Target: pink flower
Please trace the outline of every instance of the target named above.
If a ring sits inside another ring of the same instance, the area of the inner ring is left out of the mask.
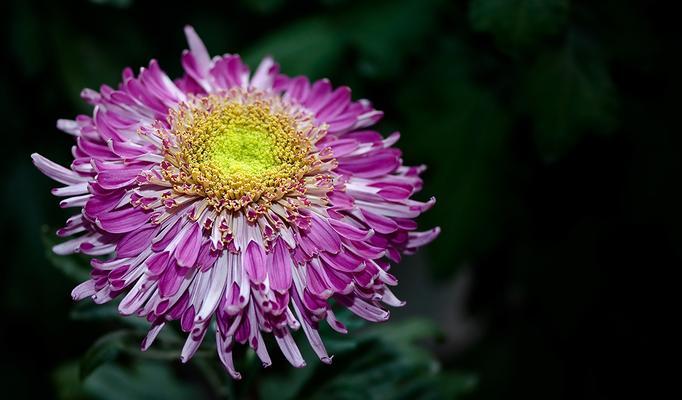
[[[389,287],[398,283],[389,272],[390,264],[436,238],[439,228],[418,233],[414,219],[434,204],[434,198],[424,203],[409,198],[421,188],[423,167],[403,167],[399,150],[391,146],[400,138],[397,132],[385,138],[369,128],[383,116],[366,100],[352,101],[349,87],[333,88],[327,79],[310,83],[306,77],[285,77],[271,58],[265,58],[252,75],[237,54],[210,58],[203,43],[191,27],[184,28],[191,49],[181,54],[185,76],[172,82],[154,60],[136,76],[127,68],[117,90],[103,84],[99,92],[86,88],[81,97],[95,107],[92,116],[79,115],[75,120],[59,120],[57,126],[75,137],[74,160],[68,169],[33,153],[33,162],[45,175],[65,185],[51,192],[63,198],[59,206],[79,208],[79,213],[69,219],[58,235],[75,237],[54,247],[56,254],[82,253],[106,258],[92,258],[91,279],[77,286],[71,294],[76,301],[90,296],[96,303],[105,303],[121,295],[120,313],[145,317],[152,324],[141,350],[146,350],[167,322],[179,319],[181,329],[189,334],[180,357],[184,363],[195,353],[210,326],[214,326],[219,357],[233,378],[241,378],[233,366],[232,351],[235,342],[252,346],[265,367],[271,363],[262,334],[272,334],[284,355],[295,368],[305,365],[291,332],[302,328],[312,348],[323,362],[332,362],[318,333],[318,325],[325,321],[337,332],[346,333],[344,325],[336,319],[329,302],[330,298],[368,321],[385,321],[390,315],[381,305],[402,306]]]

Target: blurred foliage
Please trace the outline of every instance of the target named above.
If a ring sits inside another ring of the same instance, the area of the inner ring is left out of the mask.
[[[493,34],[498,43],[502,46],[509,46],[513,48],[520,48],[531,45],[547,36],[561,32],[568,20],[569,0],[474,0],[470,2],[469,14],[472,26],[475,30]]]
[[[54,381],[57,388],[56,394],[58,399],[76,399],[121,400],[135,399],[164,400],[199,398],[206,396],[199,386],[177,379],[168,363],[148,360],[138,360],[123,366],[112,364],[108,364],[101,367],[92,375],[82,382],[78,375],[79,371],[77,363],[69,363],[59,367],[54,374]]]
[[[0,149],[4,183],[0,198],[4,265],[0,272],[0,300],[6,326],[0,332],[8,353],[2,358],[3,388],[21,398],[211,398],[227,394],[237,398],[285,397],[294,398],[455,398],[468,391],[467,398],[619,398],[618,391],[651,399],[651,383],[660,380],[653,362],[633,362],[655,352],[662,341],[644,339],[657,323],[651,310],[670,302],[672,279],[663,279],[661,273],[682,262],[681,197],[676,188],[682,166],[678,98],[682,88],[677,16],[664,1],[572,0],[303,0],[244,0],[229,2],[148,2],[129,0],[9,1],[0,4],[4,44],[0,97],[5,141]],[[179,339],[165,336],[143,356],[136,348],[145,322],[118,318],[115,306],[71,305],[70,288],[88,272],[83,258],[57,257],[48,251],[57,239],[41,232],[42,225],[59,226],[66,215],[47,191],[52,184],[29,164],[33,150],[66,165],[73,139],[54,130],[55,119],[92,111],[78,98],[82,88],[117,84],[123,66],[144,66],[153,56],[174,77],[181,73],[179,62],[184,24],[193,24],[213,54],[241,53],[253,68],[264,54],[274,54],[285,73],[330,78],[335,84],[352,86],[354,98],[368,98],[387,115],[378,128],[384,135],[399,129],[406,164],[428,164],[421,200],[435,194],[439,203],[420,220],[423,227],[442,226],[441,238],[393,270],[399,278],[406,276],[397,293],[409,301],[401,320],[377,327],[360,327],[350,336],[327,338],[337,355],[331,368],[314,363],[302,370],[287,368],[284,359],[263,371],[250,351],[243,354],[245,382],[232,383],[211,357],[200,357],[185,367],[176,362]],[[439,296],[463,271],[469,277],[460,300],[441,301]],[[477,335],[463,335],[451,321],[457,309],[465,309],[478,328]],[[433,322],[446,331],[443,343],[434,340]],[[430,310],[431,323],[415,318],[415,309]],[[423,277],[427,286],[416,286],[413,277]]]
[[[528,109],[533,117],[536,144],[545,158],[549,160],[555,160],[576,145],[583,133],[591,131],[601,133],[609,133],[613,128],[616,102],[610,77],[606,65],[598,53],[580,48],[574,35],[569,35],[563,48],[542,55],[528,70],[522,89]]]

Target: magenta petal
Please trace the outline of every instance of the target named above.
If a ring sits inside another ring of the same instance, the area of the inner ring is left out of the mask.
[[[96,293],[95,288],[95,282],[92,280],[88,280],[75,287],[71,293],[72,298],[75,300],[80,300],[87,297],[90,297]]]
[[[152,250],[156,252],[160,251],[165,249],[176,236],[180,230],[183,225],[183,221],[179,218],[172,227],[166,232],[165,232],[163,237],[157,237],[152,240],[153,245],[152,246]]]
[[[90,198],[84,207],[85,213],[92,218],[96,218],[100,214],[104,212],[110,211],[118,204],[125,193],[122,189],[121,191],[115,191],[106,195],[96,195]]]
[[[189,332],[192,328],[194,323],[195,311],[194,306],[189,306],[182,315],[181,320],[181,329],[185,332]]]
[[[328,222],[337,233],[343,237],[348,238],[352,240],[366,240],[374,233],[370,230],[364,230],[343,222],[342,221],[330,219]]]
[[[340,237],[327,221],[315,215],[313,215],[310,228],[307,235],[315,244],[319,248],[331,253],[337,253],[340,251],[341,245]]]
[[[285,98],[289,98],[299,103],[304,102],[307,98],[310,90],[310,86],[309,82],[307,78],[303,76],[299,76],[290,80],[290,85],[288,90],[286,94],[285,93]]]
[[[143,210],[136,208],[128,208],[118,211],[114,211],[100,215],[97,221],[99,225],[102,229],[111,233],[125,233],[133,231],[148,222],[150,215]]]
[[[47,176],[54,180],[67,185],[80,183],[86,180],[86,178],[80,176],[75,172],[59,165],[36,153],[31,155],[34,165]]]
[[[281,293],[288,291],[292,283],[292,273],[291,268],[293,268],[289,253],[283,241],[280,239],[276,241],[272,251],[267,256],[267,261],[266,263],[268,276],[270,281],[270,285],[272,289]]]
[[[190,48],[190,51],[196,64],[197,72],[200,73],[202,77],[206,75],[210,62],[210,58],[207,50],[204,44],[195,31],[192,26],[187,25],[184,29],[185,35]]]
[[[278,72],[278,68],[279,68],[272,58],[273,57],[266,56],[261,62],[257,68],[251,81],[251,87],[263,90],[271,88],[273,83],[274,83],[274,79]]]
[[[190,227],[185,229],[184,235],[178,244],[175,253],[175,258],[179,266],[184,267],[193,267],[196,261],[201,247],[201,231],[198,223],[192,223]]]
[[[424,246],[436,238],[440,233],[440,229],[441,228],[437,227],[430,230],[422,232],[409,232],[408,248],[412,248]]]
[[[345,138],[346,139],[340,139],[327,144],[326,145],[331,148],[334,157],[341,157],[353,152],[358,148],[360,143],[357,140]]]
[[[311,262],[307,264],[306,272],[307,276],[306,284],[311,293],[319,297],[323,298],[327,298],[333,294],[333,292],[327,283],[322,275],[322,272],[315,268]]]
[[[364,263],[363,259],[347,251],[343,251],[337,254],[325,253],[327,254],[321,254],[321,258],[334,268],[341,271],[348,272],[358,272],[364,269]]]
[[[339,160],[339,169],[345,171],[349,174],[365,178],[375,178],[380,177],[394,171],[400,164],[400,159],[394,152],[388,151],[394,149],[385,149],[368,156],[352,158],[344,158]]]
[[[214,84],[223,89],[228,89],[234,87],[244,87],[248,79],[248,68],[242,61],[238,55],[226,55],[214,61],[214,62],[210,72],[214,82]]]
[[[360,208],[360,210],[366,222],[370,227],[378,232],[383,234],[387,234],[395,232],[398,228],[397,223],[391,219],[371,212]]]
[[[243,265],[251,281],[256,284],[261,283],[266,279],[266,257],[263,248],[253,240],[248,243],[246,250],[243,255]]]
[[[403,201],[408,199],[412,193],[412,190],[398,187],[387,187],[379,190],[377,194],[383,198],[390,201]]]
[[[340,87],[331,94],[325,103],[316,114],[316,118],[321,121],[326,121],[341,112],[350,103],[351,91],[349,87]]]
[[[308,97],[304,104],[307,107],[313,112],[317,112],[320,107],[324,105],[327,97],[331,91],[331,83],[326,79],[322,79],[315,82],[312,86]]]
[[[126,234],[118,243],[116,247],[116,252],[117,256],[122,258],[135,256],[150,245],[153,234],[157,227],[152,226],[148,226]]]
[[[206,270],[213,266],[218,256],[218,252],[211,251],[211,241],[206,241],[202,246],[198,255],[196,263],[198,267],[205,271]]]
[[[167,268],[169,257],[169,252],[165,251],[160,253],[156,253],[147,259],[146,264],[148,268],[148,274],[152,276],[158,276],[165,271],[166,266]]]
[[[279,334],[275,334],[276,340],[281,350],[285,357],[294,367],[299,368],[304,367],[306,364],[291,334],[288,329]]]
[[[179,289],[183,280],[188,273],[189,269],[180,267],[176,263],[171,261],[159,281],[159,295],[163,298],[173,296]]]
[[[379,322],[387,320],[389,317],[388,311],[367,302],[356,296],[349,296],[339,295],[334,297],[342,304],[354,313],[364,319],[374,322]]]

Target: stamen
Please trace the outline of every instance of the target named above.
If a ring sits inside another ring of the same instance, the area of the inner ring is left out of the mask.
[[[318,161],[312,141],[324,135],[324,131],[313,126],[311,116],[284,104],[278,96],[266,96],[261,93],[236,89],[223,94],[194,98],[173,110],[169,118],[170,130],[163,129],[159,131],[163,140],[165,161],[162,165],[162,173],[176,192],[206,197],[211,205],[218,211],[225,209],[235,211],[251,203],[268,204],[281,198],[289,192],[306,190],[304,177]]]

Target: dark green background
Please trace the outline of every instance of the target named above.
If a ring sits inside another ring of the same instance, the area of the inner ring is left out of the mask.
[[[217,397],[224,393],[250,398],[326,396],[330,398],[615,399],[627,394],[649,399],[667,378],[657,357],[667,354],[665,321],[675,320],[679,310],[660,320],[662,307],[672,303],[677,282],[669,277],[681,262],[680,172],[681,168],[679,18],[665,1],[511,0],[282,1],[160,2],[124,0],[71,1],[12,1],[1,4],[3,47],[0,84],[2,194],[0,198],[2,261],[0,268],[2,398],[158,398]],[[396,292],[409,304],[379,329],[360,327],[348,337],[332,337],[336,365],[292,372],[278,354],[272,369],[260,372],[249,353],[244,355],[245,382],[233,385],[215,365],[213,355],[186,366],[165,359],[177,357],[179,346],[160,347],[157,361],[123,349],[141,336],[136,330],[103,340],[80,365],[88,379],[78,380],[79,360],[102,334],[129,326],[102,311],[73,306],[68,294],[82,272],[82,260],[46,256],[44,227],[57,228],[66,217],[48,191],[54,184],[34,170],[29,155],[35,151],[68,165],[72,139],[56,130],[54,121],[90,111],[78,98],[81,88],[118,84],[121,68],[144,66],[152,56],[174,77],[180,73],[179,56],[185,44],[181,28],[188,23],[194,25],[212,54],[240,53],[253,67],[264,54],[274,54],[287,74],[304,74],[351,86],[355,98],[366,97],[387,113],[379,128],[384,134],[400,129],[406,164],[428,163],[422,200],[433,194],[439,203],[420,220],[424,227],[440,225],[444,232],[436,242],[394,269],[401,283]]]

